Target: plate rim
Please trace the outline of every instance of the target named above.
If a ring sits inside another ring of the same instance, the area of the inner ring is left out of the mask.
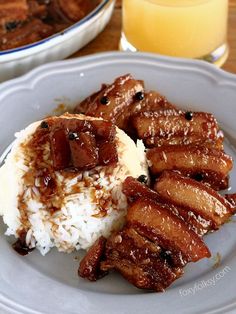
[[[218,68],[214,65],[202,60],[194,59],[189,59],[173,57],[170,57],[152,53],[138,52],[129,52],[112,51],[108,52],[101,52],[79,57],[58,61],[51,62],[37,67],[31,70],[27,73],[19,77],[0,83],[0,91],[1,93],[5,90],[15,85],[19,85],[25,83],[30,83],[34,77],[38,76],[50,71],[51,72],[64,68],[64,69],[85,64],[92,62],[107,62],[111,59],[119,59],[123,61],[136,60],[141,60],[145,59],[159,64],[161,66],[169,67],[178,69],[183,71],[186,70],[191,70],[195,72],[200,72],[203,76],[209,75],[220,84],[236,85],[236,74],[228,72],[220,68]]]
[[[39,67],[31,71],[23,76],[1,84],[0,87],[0,100],[6,97],[17,89],[20,89],[27,84],[27,88],[33,88],[37,82],[43,76],[51,73],[64,71],[69,69],[76,65],[77,66],[85,64],[92,64],[102,62],[108,63],[115,59],[119,59],[122,62],[128,62],[131,60],[136,60],[137,62],[141,60],[148,60],[163,67],[175,68],[182,71],[187,70],[201,73],[201,75],[212,77],[217,84],[236,87],[236,75],[232,74],[220,69],[214,68],[216,67],[203,61],[195,60],[189,60],[178,58],[170,58],[147,53],[132,53],[111,52],[107,53],[101,53],[83,57],[74,59],[50,63]],[[211,309],[213,310],[206,313],[219,313],[219,310],[223,312],[236,308],[236,301],[221,309]],[[42,313],[34,310],[31,310],[24,313]],[[16,308],[9,308],[17,313],[22,313]],[[135,295],[131,298],[133,299],[138,296]],[[0,302],[3,301],[0,295]],[[120,296],[113,296],[118,298],[119,300]],[[18,304],[20,308],[22,305]]]

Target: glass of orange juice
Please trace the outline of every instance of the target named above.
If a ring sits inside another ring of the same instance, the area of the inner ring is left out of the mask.
[[[197,58],[206,60],[220,66],[224,63],[228,55],[227,34],[228,0],[123,0],[123,29],[120,44],[120,49],[126,51],[141,51],[152,52],[172,56],[190,58]]]

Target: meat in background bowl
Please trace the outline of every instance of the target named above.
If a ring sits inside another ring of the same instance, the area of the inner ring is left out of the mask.
[[[25,73],[39,65],[54,61],[63,59],[69,56],[84,46],[98,35],[102,31],[109,21],[111,17],[114,8],[115,0],[102,0],[100,4],[91,12],[82,19],[68,28],[54,35],[37,42],[24,46],[8,50],[0,51],[0,82],[10,79]]]

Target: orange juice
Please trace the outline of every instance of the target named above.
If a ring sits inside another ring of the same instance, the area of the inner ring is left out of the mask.
[[[226,42],[227,26],[228,4],[228,0],[123,0],[123,35],[125,39],[134,50],[154,52],[166,55],[193,58],[199,58],[207,56],[217,50],[219,53],[223,52],[226,54],[227,47]]]

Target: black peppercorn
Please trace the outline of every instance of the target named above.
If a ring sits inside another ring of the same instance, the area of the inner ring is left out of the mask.
[[[145,175],[140,175],[137,179],[138,181],[144,184],[147,184],[148,180],[148,177]]]
[[[162,250],[160,253],[160,257],[165,260],[166,260],[169,265],[172,265],[173,263],[173,262],[172,258],[171,253],[170,251],[166,251]]]
[[[13,22],[9,22],[5,24],[5,29],[8,31],[12,31],[13,30],[18,26],[19,22],[15,21],[11,21]]]
[[[185,119],[189,121],[191,121],[193,117],[193,113],[189,111],[188,110],[185,114]]]
[[[46,129],[49,127],[47,122],[46,121],[42,121],[41,124],[41,128]]]
[[[197,181],[202,181],[204,179],[204,175],[202,173],[198,173],[194,175],[194,179]]]
[[[107,96],[103,96],[102,98],[101,96],[100,103],[103,105],[107,105],[109,102],[109,98]]]
[[[70,132],[68,136],[69,140],[74,140],[78,138],[78,137],[77,133]]]
[[[140,91],[141,92],[137,92],[135,95],[135,99],[138,101],[140,101],[144,99],[144,93]]]

